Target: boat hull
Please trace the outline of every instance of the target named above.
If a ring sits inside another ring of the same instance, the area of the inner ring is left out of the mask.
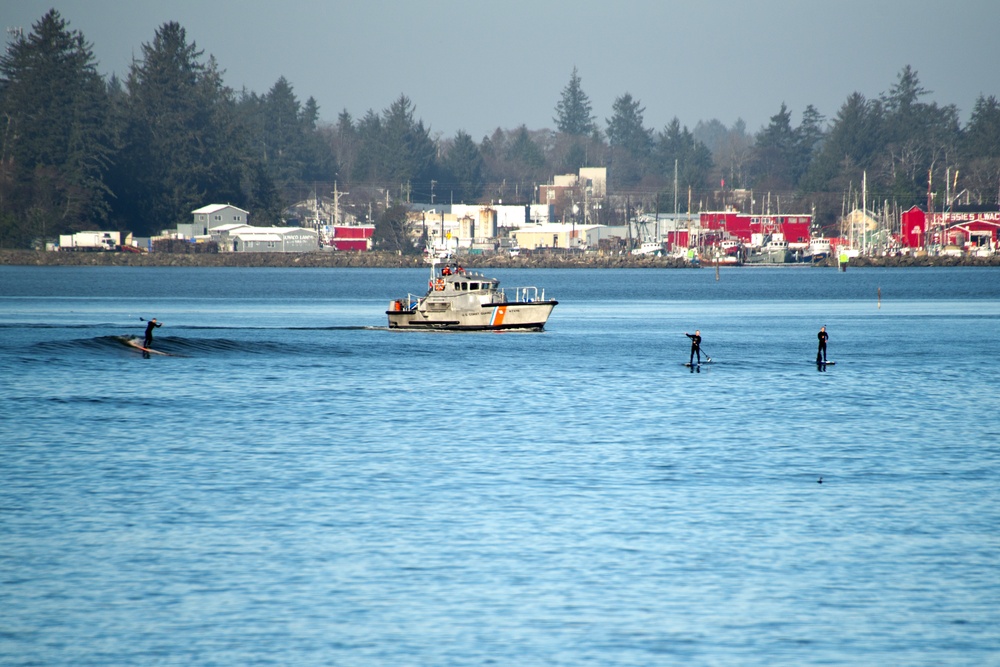
[[[387,311],[389,329],[432,330],[473,331],[518,329],[525,330],[542,330],[557,301],[552,301],[498,303],[482,304],[479,308],[457,309],[449,307],[442,310],[433,310],[424,304],[418,308]]]

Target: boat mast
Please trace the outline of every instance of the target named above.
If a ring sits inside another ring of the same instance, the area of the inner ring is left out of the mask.
[[[867,233],[866,235],[867,227],[866,220],[867,216],[866,209],[867,170],[863,171],[862,196],[862,204],[861,208],[862,216],[862,247],[864,254],[867,254]]]

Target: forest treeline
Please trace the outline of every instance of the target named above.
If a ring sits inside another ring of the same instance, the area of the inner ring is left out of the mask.
[[[208,203],[232,203],[250,211],[255,225],[280,224],[285,207],[313,195],[331,196],[335,182],[345,196],[342,205],[385,224],[385,216],[399,218],[403,201],[434,203],[532,202],[540,185],[585,166],[607,166],[610,192],[630,202],[629,211],[716,208],[736,189],[753,190],[758,210],[766,200],[788,212],[815,212],[818,222],[830,226],[865,179],[869,206],[927,205],[929,189],[937,210],[959,202],[996,207],[1000,193],[1000,101],[981,94],[963,126],[957,106],[924,101],[928,95],[914,70],[906,65],[889,91],[873,99],[854,92],[831,119],[809,105],[797,120],[783,102],[765,127],[752,134],[741,120],[728,127],[717,120],[701,121],[691,130],[675,119],[661,129],[645,127],[643,103],[626,92],[614,100],[611,117],[598,121],[576,69],[554,105],[554,129],[502,128],[478,140],[461,130],[451,137],[435,136],[403,93],[385,109],[353,117],[345,108],[334,122],[323,122],[315,99],[301,101],[283,76],[265,93],[227,88],[219,64],[188,41],[185,29],[175,22],[161,25],[123,79],[99,75],[90,44],[53,9],[11,43],[0,59],[0,247],[25,247],[62,233],[98,228],[152,235],[190,220],[190,211]],[[599,213],[604,221],[617,222],[625,212],[608,205]]]

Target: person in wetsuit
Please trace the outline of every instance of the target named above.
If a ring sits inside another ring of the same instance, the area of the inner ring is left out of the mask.
[[[148,323],[145,331],[145,335],[143,347],[150,348],[153,340],[153,329],[157,328],[162,326],[162,323],[157,322],[156,318],[152,318]]]
[[[691,346],[690,359],[689,363],[693,366],[696,355],[700,366],[700,345],[701,341],[700,330],[696,330],[695,334],[690,334],[686,332],[684,334],[692,340]]]
[[[816,362],[819,363],[827,363],[827,345],[828,335],[825,326],[822,326],[817,336],[818,338],[818,346]]]

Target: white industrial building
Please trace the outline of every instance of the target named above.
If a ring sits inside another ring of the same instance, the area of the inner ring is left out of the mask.
[[[218,244],[219,252],[311,252],[319,249],[319,235],[316,230],[298,227],[255,227],[248,225],[229,224],[216,227],[211,230],[211,238]]]

